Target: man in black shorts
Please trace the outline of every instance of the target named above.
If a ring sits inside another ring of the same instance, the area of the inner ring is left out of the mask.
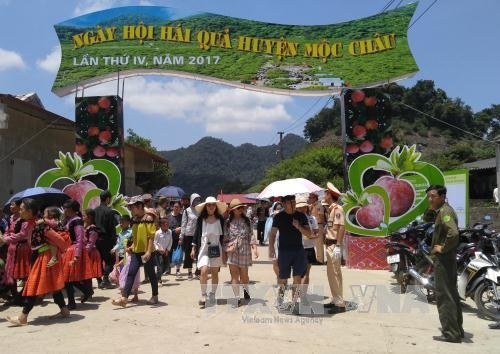
[[[305,275],[307,268],[307,262],[302,240],[302,236],[311,237],[311,231],[308,225],[308,221],[305,215],[296,211],[295,195],[286,195],[282,200],[284,209],[274,217],[270,235],[269,248],[269,256],[271,259],[275,258],[275,252],[274,245],[277,232],[279,231],[278,262],[279,268],[279,282],[280,288],[277,303],[280,308],[283,304],[285,287],[287,280],[290,276],[293,268],[293,295],[292,308],[294,313],[298,313],[298,305],[297,300],[301,283],[301,278]]]

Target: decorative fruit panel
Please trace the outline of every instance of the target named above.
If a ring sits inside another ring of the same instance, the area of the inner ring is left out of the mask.
[[[431,185],[445,185],[444,175],[435,165],[420,161],[421,153],[416,151],[416,145],[410,146],[397,146],[388,157],[381,154],[369,153],[359,156],[349,165],[348,178],[351,189],[342,195],[346,217],[346,230],[357,235],[382,237],[410,223],[425,212],[429,205],[424,190]]]
[[[109,190],[112,196],[110,207],[121,215],[129,214],[124,197],[119,192],[122,179],[122,175],[120,170],[116,164],[108,160],[102,159],[93,159],[84,163],[81,157],[76,153],[68,153],[59,152],[58,158],[54,160],[55,167],[49,169],[43,172],[37,179],[35,183],[35,187],[52,187],[57,184],[67,196],[79,202],[82,211],[88,208],[96,208],[100,203],[100,193],[105,189]],[[95,179],[103,182],[101,183],[94,183]]]
[[[98,96],[96,97],[76,97],[75,102],[76,132],[76,140],[75,151],[82,159],[85,162],[95,159],[105,159],[115,163],[123,172],[123,102],[121,98],[117,96]]]
[[[346,123],[347,127],[346,131],[347,137],[346,151],[348,163],[352,162],[355,158],[365,153],[376,153],[386,155],[390,153],[393,147],[392,129],[391,122],[391,106],[389,97],[376,89],[366,89],[364,90],[347,90],[344,94]]]

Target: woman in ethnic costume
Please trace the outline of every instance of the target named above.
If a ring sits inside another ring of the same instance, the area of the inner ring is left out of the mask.
[[[63,258],[63,277],[65,282],[65,286],[68,298],[68,308],[71,310],[76,308],[74,296],[74,287],[80,290],[83,295],[80,301],[85,302],[92,294],[92,288],[88,286],[89,282],[84,280],[92,279],[86,270],[90,261],[88,253],[84,246],[85,234],[85,229],[82,220],[78,214],[80,207],[79,203],[75,200],[69,199],[63,205],[65,220],[65,228],[69,233],[72,244],[66,251]]]
[[[11,204],[11,211],[13,211],[8,233],[3,236],[2,243],[8,244],[7,258],[4,275],[4,284],[11,286],[11,291],[14,296],[13,303],[20,303],[20,295],[17,291],[17,280],[26,280],[29,274],[30,266],[30,257],[31,253],[30,242],[31,234],[34,227],[36,214],[31,216],[30,220],[23,218],[22,201],[16,201]],[[19,217],[16,217],[16,212],[19,212]]]
[[[61,290],[64,288],[64,281],[62,275],[61,262],[57,262],[51,266],[47,267],[52,257],[50,246],[54,246],[58,248],[59,254],[63,252],[67,245],[64,239],[59,233],[61,229],[58,223],[60,213],[56,207],[46,208],[45,218],[40,220],[35,226],[31,234],[31,245],[32,251],[30,272],[26,281],[23,293],[23,309],[21,314],[18,318],[7,317],[7,319],[13,326],[22,326],[27,324],[28,316],[35,304],[37,297],[52,293],[54,301],[60,308],[60,312],[55,317],[69,317],[69,311],[65,304],[64,297]],[[29,219],[37,213],[37,207],[34,199],[24,199],[22,206],[25,211],[23,217]]]

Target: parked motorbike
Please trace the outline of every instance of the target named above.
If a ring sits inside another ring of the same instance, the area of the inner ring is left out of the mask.
[[[405,293],[411,281],[411,277],[409,271],[416,265],[416,250],[421,239],[423,239],[428,228],[432,227],[432,223],[419,223],[415,221],[410,225],[390,234],[388,237],[389,240],[386,245],[387,259],[390,269],[394,274],[397,281],[400,286],[401,293]]]
[[[458,276],[458,280],[457,284],[460,297],[463,301],[468,297],[473,299],[481,315],[487,318],[495,320],[500,320],[500,265],[499,261],[500,257],[499,251],[500,235],[491,235],[489,236],[483,236],[479,243],[475,256],[468,263],[462,272]]]

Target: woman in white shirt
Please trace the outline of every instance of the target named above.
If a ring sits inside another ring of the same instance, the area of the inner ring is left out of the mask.
[[[196,211],[201,214],[198,218],[192,244],[191,257],[194,260],[197,253],[197,267],[200,271],[200,284],[202,297],[199,302],[199,305],[204,307],[208,303],[211,305],[215,304],[215,293],[217,289],[218,281],[218,274],[222,261],[222,250],[224,223],[223,215],[227,207],[225,203],[217,201],[214,197],[207,197],[205,202],[196,206]],[[207,282],[209,272],[211,275],[211,291],[207,293]]]

